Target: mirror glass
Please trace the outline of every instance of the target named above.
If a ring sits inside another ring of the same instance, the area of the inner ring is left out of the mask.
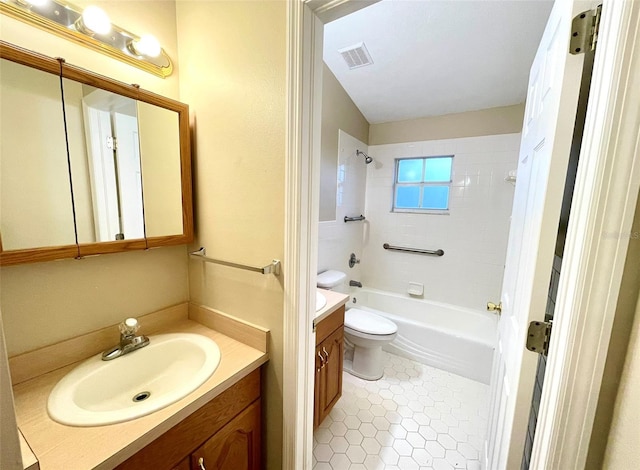
[[[121,240],[143,239],[145,235],[138,121],[135,100],[98,88],[64,78],[64,98],[71,159],[73,190],[75,200],[78,240],[80,244]]]
[[[69,245],[75,244],[73,215],[67,158],[59,76],[2,59],[0,65],[0,231],[2,251]]]
[[[193,222],[188,105],[96,74],[52,58],[32,53],[0,41],[0,266],[119,252],[190,243],[193,239]]]
[[[144,213],[147,238],[183,234],[183,211],[181,173],[179,117],[177,112],[144,102],[138,100],[137,105],[144,202]]]

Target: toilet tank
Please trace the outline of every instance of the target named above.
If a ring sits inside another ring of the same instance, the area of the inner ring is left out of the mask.
[[[317,275],[317,287],[325,289],[334,290],[338,292],[345,293],[349,293],[345,282],[347,277],[345,273],[339,271],[333,270],[328,270]]]

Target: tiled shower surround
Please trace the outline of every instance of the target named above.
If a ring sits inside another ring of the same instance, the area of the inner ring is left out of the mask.
[[[439,470],[463,469],[474,470],[481,468],[480,459],[486,425],[488,400],[488,386],[484,384],[384,352],[385,366],[384,377],[378,381],[369,382],[344,373],[342,398],[338,401],[331,413],[314,433],[314,470],[434,469]]]
[[[367,287],[406,295],[409,281],[424,284],[424,299],[476,309],[483,309],[487,301],[500,296],[514,191],[514,186],[504,180],[517,166],[520,134],[486,136],[370,146],[368,152],[375,162],[367,166],[366,185],[366,223],[363,227],[363,252],[355,252],[362,260],[361,269],[363,274],[360,279]],[[396,158],[435,156],[453,155],[452,177],[448,215],[391,212]],[[420,256],[383,250],[384,244],[431,250],[444,249],[443,257]]]

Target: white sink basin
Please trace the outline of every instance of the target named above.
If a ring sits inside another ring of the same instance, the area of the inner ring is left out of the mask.
[[[326,304],[326,299],[324,295],[318,291],[317,290],[316,303],[316,312],[322,309]]]
[[[214,341],[202,335],[179,333],[151,336],[149,345],[110,361],[103,361],[100,354],[89,359],[71,371],[56,384],[49,397],[47,407],[52,419],[63,424],[78,426],[88,426],[103,425],[126,421],[146,415],[174,403],[194,390],[206,381],[218,367],[221,358],[219,348]]]

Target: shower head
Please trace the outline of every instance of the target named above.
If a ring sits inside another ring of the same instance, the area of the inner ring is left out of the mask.
[[[372,163],[373,162],[373,158],[369,156],[365,153],[361,151],[359,150],[360,149],[356,150],[356,155],[359,156],[361,155],[365,157],[365,163],[368,164]]]

